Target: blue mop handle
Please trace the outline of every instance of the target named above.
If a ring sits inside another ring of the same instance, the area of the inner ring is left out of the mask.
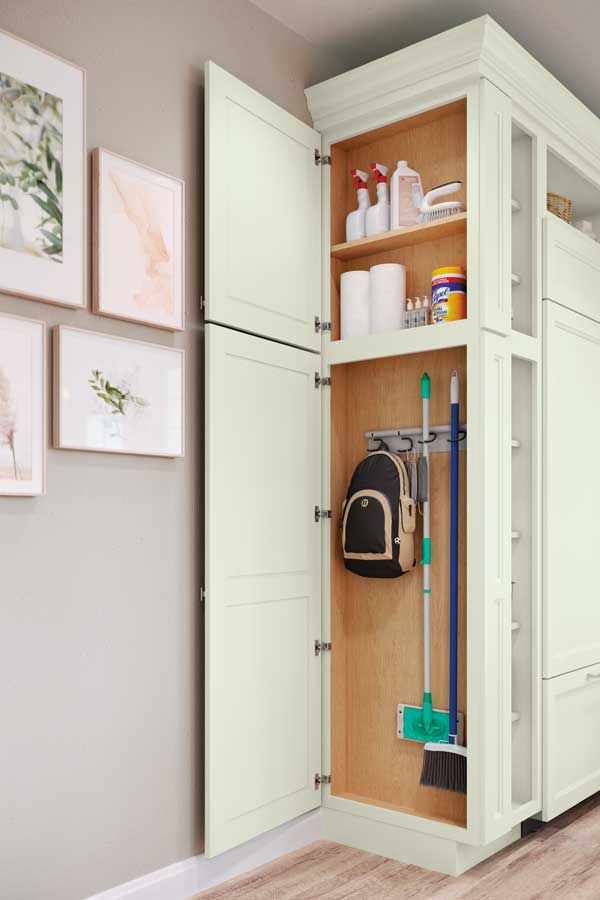
[[[459,481],[459,391],[458,376],[455,370],[451,377],[451,461],[450,500],[450,635],[449,658],[449,744],[456,744],[458,720],[457,705],[457,655],[458,633],[458,529],[459,497],[458,493]]]

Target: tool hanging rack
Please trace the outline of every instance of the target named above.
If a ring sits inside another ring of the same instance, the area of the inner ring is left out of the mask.
[[[382,441],[394,452],[410,452],[418,449],[422,441],[422,429],[418,427],[367,431],[364,436],[368,441],[368,451],[378,450]],[[442,452],[450,452],[450,424],[430,426],[429,453]],[[460,438],[458,446],[459,450],[466,449],[467,425],[461,425],[459,432]]]

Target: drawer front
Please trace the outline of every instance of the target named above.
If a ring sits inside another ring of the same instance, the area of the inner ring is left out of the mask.
[[[548,821],[600,790],[600,663],[593,666],[543,681],[543,820]]]

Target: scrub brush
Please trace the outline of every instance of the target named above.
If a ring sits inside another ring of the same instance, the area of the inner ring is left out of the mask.
[[[417,220],[422,223],[436,221],[443,218],[465,212],[465,208],[464,204],[458,201],[448,201],[435,204],[434,201],[441,197],[454,193],[462,188],[462,182],[458,181],[454,181],[440,185],[428,192],[423,199],[420,209],[420,214]]]

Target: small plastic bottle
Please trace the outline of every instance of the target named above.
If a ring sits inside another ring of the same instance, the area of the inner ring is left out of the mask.
[[[412,313],[412,320],[411,327],[417,327],[421,324],[420,320],[421,312],[421,300],[417,297],[415,300],[414,309]]]
[[[420,325],[430,325],[430,314],[429,299],[426,294],[423,298],[420,313]]]
[[[403,316],[403,327],[408,328],[412,327],[413,307],[413,302],[411,298],[407,302],[405,310]]]

